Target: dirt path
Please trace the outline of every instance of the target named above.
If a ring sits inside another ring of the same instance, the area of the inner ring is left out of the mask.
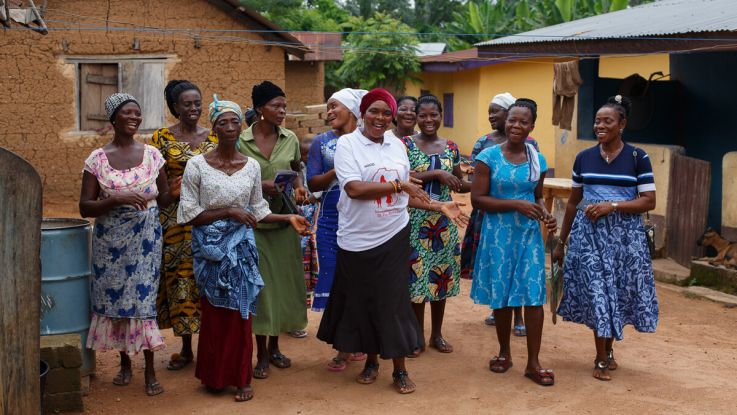
[[[468,296],[470,283],[464,280],[461,294],[448,302],[444,333],[456,350],[447,356],[431,350],[407,364],[418,387],[417,393],[406,396],[398,395],[391,387],[391,362],[383,362],[379,379],[374,385],[359,385],[354,381],[361,364],[353,364],[345,372],[336,374],[325,370],[325,364],[333,355],[329,347],[314,337],[321,315],[309,313],[309,337],[302,339],[282,338],[282,350],[293,359],[294,367],[284,370],[273,368],[270,380],[254,380],[255,399],[246,403],[234,403],[230,392],[217,396],[206,393],[195,378],[193,364],[179,372],[166,371],[165,364],[170,353],[178,350],[170,330],[165,331],[169,349],[156,357],[159,379],[167,390],[164,394],[153,398],[143,395],[142,356],[134,358],[135,372],[133,383],[127,387],[116,387],[110,382],[117,369],[117,357],[111,352],[98,354],[98,373],[91,383],[91,393],[84,401],[89,414],[221,414],[244,413],[286,414],[349,413],[355,414],[486,413],[692,413],[735,413],[737,390],[734,379],[737,368],[737,311],[706,301],[688,298],[666,289],[659,289],[661,319],[657,334],[646,335],[627,329],[624,342],[614,345],[621,368],[613,373],[613,381],[606,383],[591,378],[594,353],[591,333],[581,326],[568,323],[551,324],[547,315],[541,361],[556,370],[556,385],[548,389],[538,386],[522,376],[525,360],[525,339],[514,338],[512,344],[516,364],[507,374],[492,374],[487,368],[487,361],[497,351],[495,330],[482,324],[488,309],[472,303]]]

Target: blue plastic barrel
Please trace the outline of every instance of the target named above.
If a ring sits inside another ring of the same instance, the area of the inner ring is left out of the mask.
[[[50,335],[79,333],[81,338],[82,356],[82,367],[81,371],[83,376],[95,371],[95,356],[94,351],[86,348],[86,344],[91,314],[90,300],[91,252],[91,234],[92,228],[90,222],[82,219],[44,218],[42,224],[41,251],[41,312],[40,335]]]

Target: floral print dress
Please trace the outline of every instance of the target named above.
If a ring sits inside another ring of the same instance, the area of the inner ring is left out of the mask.
[[[411,233],[410,238],[412,249],[410,256],[410,296],[412,302],[417,303],[442,300],[457,295],[459,291],[460,263],[460,250],[457,227],[442,213],[410,208]],[[411,137],[401,139],[406,146],[411,169],[418,172],[440,169],[450,172],[460,163],[460,153],[456,144],[449,139],[443,153],[428,155],[421,151]],[[424,189],[432,199],[445,202],[451,200],[449,187],[437,181],[432,181],[424,184]]]

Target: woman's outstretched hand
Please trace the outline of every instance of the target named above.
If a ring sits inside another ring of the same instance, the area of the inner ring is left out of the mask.
[[[466,206],[466,204],[462,202],[454,201],[449,201],[447,202],[441,202],[441,206],[440,211],[450,220],[458,226],[467,226],[469,220],[469,216],[462,211],[461,207]]]
[[[406,193],[411,198],[415,198],[419,201],[425,203],[431,203],[431,200],[428,194],[416,183],[417,179],[412,178],[408,181],[401,182],[402,191]]]

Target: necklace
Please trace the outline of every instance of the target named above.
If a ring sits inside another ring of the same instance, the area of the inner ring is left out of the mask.
[[[609,164],[617,157],[622,150],[624,146],[623,142],[621,146],[621,147],[616,150],[611,154],[609,154],[603,150],[603,148],[600,144],[600,153],[602,157]]]

